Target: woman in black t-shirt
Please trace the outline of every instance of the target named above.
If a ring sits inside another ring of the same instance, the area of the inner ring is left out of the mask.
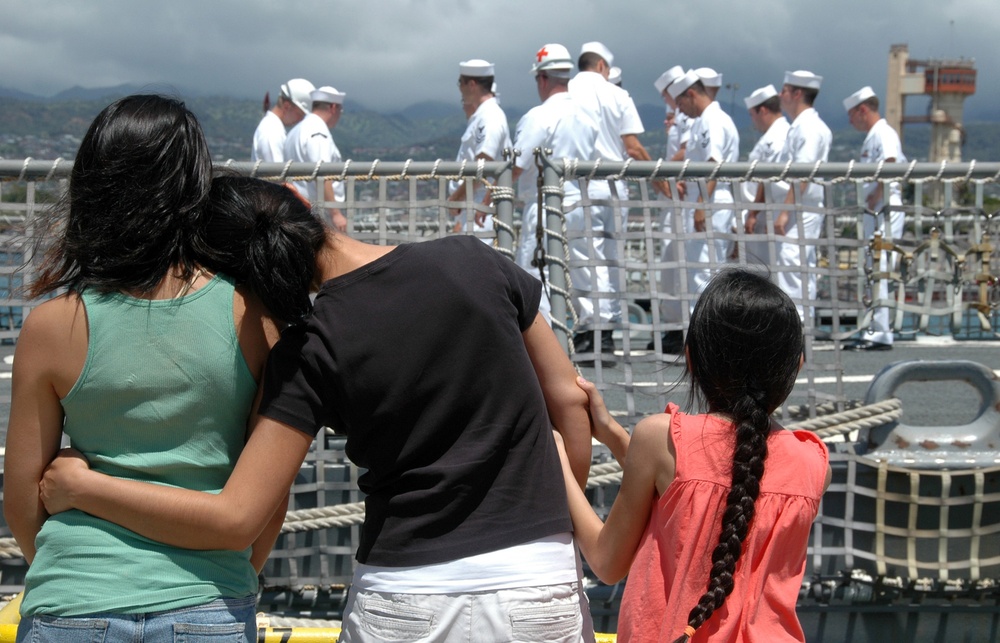
[[[317,429],[327,425],[347,435],[347,456],[367,470],[358,483],[366,495],[366,517],[342,640],[364,640],[390,621],[393,635],[441,637],[450,629],[471,628],[470,613],[483,640],[540,636],[545,640],[587,640],[593,635],[581,590],[562,480],[550,424],[564,436],[579,484],[585,484],[591,453],[586,394],[576,385],[576,373],[539,311],[540,283],[509,260],[472,237],[453,237],[393,247],[371,245],[325,230],[316,259],[319,290],[312,313],[286,331],[269,360],[261,406],[250,438],[230,481],[217,497],[123,481],[95,484],[96,475],[75,459],[60,458],[46,475],[43,497],[50,512],[76,508],[98,515],[107,514],[140,534],[178,546],[205,549],[245,548],[269,521],[283,518],[283,501]],[[224,262],[273,310],[281,304],[273,289],[274,276],[300,271],[320,225],[284,188],[252,179],[219,177],[213,187],[214,221],[219,234],[209,237],[208,259]],[[151,516],[146,509],[155,498],[159,510]],[[539,617],[549,625],[536,632]]]

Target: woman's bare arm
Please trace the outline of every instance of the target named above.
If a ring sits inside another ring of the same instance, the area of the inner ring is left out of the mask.
[[[585,488],[589,474],[592,452],[587,394],[576,385],[577,373],[543,316],[538,314],[529,329],[523,333],[524,341],[542,389],[552,424],[562,436],[576,483],[581,489]]]
[[[48,514],[39,498],[39,484],[45,468],[58,451],[62,438],[63,415],[60,398],[67,394],[81,371],[86,358],[87,342],[86,318],[79,300],[72,294],[46,301],[34,309],[24,321],[16,349],[12,377],[12,397],[6,440],[4,482],[4,516],[26,560],[30,563],[35,555],[34,540]]]
[[[90,470],[82,459],[60,455],[47,469],[41,483],[42,498],[51,513],[74,508],[113,522],[147,537],[173,546],[202,550],[213,549],[242,550],[255,543],[286,499],[289,489],[312,441],[312,436],[282,423],[260,417],[226,485],[219,495],[110,477]]]

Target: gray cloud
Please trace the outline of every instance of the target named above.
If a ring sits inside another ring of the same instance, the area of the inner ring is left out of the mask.
[[[712,66],[740,89],[722,90],[721,102],[740,104],[740,99],[759,85],[780,83],[785,69],[809,69],[826,77],[817,108],[832,120],[843,120],[840,99],[865,84],[884,91],[889,46],[908,42],[912,58],[976,58],[979,76],[977,94],[967,101],[967,118],[1000,118],[999,56],[995,38],[1000,31],[1000,15],[993,0],[909,0],[905,2],[850,0],[827,4],[808,0],[704,0],[694,9],[662,0],[638,0],[613,4],[588,0],[478,2],[470,0],[380,0],[368,3],[322,0],[220,0],[174,0],[168,4],[118,0],[84,3],[73,0],[7,0],[0,28],[0,58],[8,62],[2,83],[10,87],[47,96],[77,84],[85,87],[161,83],[195,91],[257,98],[296,75],[346,91],[353,100],[378,109],[393,110],[424,100],[458,101],[455,83],[458,61],[478,56],[496,63],[502,99],[510,105],[529,106],[538,101],[528,70],[535,50],[549,41],[565,44],[574,55],[586,40],[602,40],[615,54],[627,87],[640,104],[659,101],[650,83],[669,65]]]

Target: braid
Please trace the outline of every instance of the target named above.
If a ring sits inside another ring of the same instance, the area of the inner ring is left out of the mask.
[[[747,535],[755,513],[755,503],[760,491],[760,482],[764,473],[764,465],[767,455],[767,438],[770,428],[769,414],[753,393],[748,391],[738,403],[734,411],[735,444],[733,456],[731,489],[727,497],[719,541],[712,554],[712,563],[707,590],[689,614],[688,627],[683,635],[673,643],[683,643],[691,637],[694,631],[710,618],[715,611],[720,609],[733,589],[736,564],[742,554],[742,544]]]
[[[768,451],[767,439],[771,428],[770,415],[789,396],[802,359],[802,332],[797,310],[787,295],[764,276],[736,269],[723,271],[714,277],[699,298],[692,312],[685,342],[687,353],[692,398],[706,402],[709,412],[724,413],[731,419],[734,436],[731,485],[722,515],[719,540],[711,556],[712,563],[706,591],[690,612],[684,634],[673,643],[683,643],[723,605],[734,587],[736,566],[753,520]]]

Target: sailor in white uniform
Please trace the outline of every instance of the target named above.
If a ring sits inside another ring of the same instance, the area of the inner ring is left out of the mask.
[[[812,307],[804,302],[815,300],[817,275],[814,270],[817,264],[816,240],[821,232],[824,201],[824,186],[803,181],[787,193],[785,203],[790,205],[797,200],[799,207],[780,211],[774,222],[775,233],[791,240],[779,243],[776,278],[779,285],[794,301],[803,320],[811,313]],[[786,72],[782,89],[779,96],[782,109],[792,121],[779,162],[786,162],[814,164],[818,161],[827,161],[832,137],[829,129],[812,106],[822,84],[822,77],[808,71],[801,70]],[[802,275],[799,238],[811,241],[804,246],[808,274]]]
[[[671,84],[684,76],[685,72],[681,66],[675,65],[660,75],[653,85],[665,104],[666,113],[664,123],[666,135],[665,160],[675,162],[684,161],[692,120],[677,108],[668,88]],[[661,269],[657,283],[658,291],[661,296],[659,301],[660,321],[664,323],[679,324],[683,322],[681,299],[675,298],[680,294],[679,272],[675,267]],[[662,262],[676,262],[678,258],[677,243],[673,238],[674,230],[683,230],[683,208],[665,207],[660,210],[662,238],[660,258]],[[663,332],[661,349],[663,353],[679,354],[683,349],[683,333],[678,329]],[[677,196],[668,192],[659,196],[669,202],[684,199],[684,182],[679,182]],[[655,340],[650,340],[646,350],[656,350]]]
[[[680,65],[675,65],[666,71],[654,82],[654,86],[666,105],[665,127],[667,138],[664,158],[668,161],[683,161],[687,143],[689,139],[691,120],[684,113],[677,110],[675,101],[666,89],[686,73]]]
[[[593,333],[586,328],[594,323],[617,324],[622,320],[618,263],[619,230],[624,228],[628,208],[614,205],[628,199],[628,187],[625,181],[614,182],[595,180],[588,183],[588,197],[600,203],[592,204],[589,211],[592,238],[589,249],[584,247],[585,239],[573,244],[579,250],[591,265],[583,272],[588,278],[583,281],[573,280],[573,287],[598,295],[597,297],[577,297],[580,328],[573,338],[579,352],[591,349]],[[569,93],[595,115],[599,128],[597,152],[601,161],[622,162],[627,157],[648,161],[649,156],[637,137],[644,129],[634,102],[628,92],[608,81],[614,55],[601,42],[588,42],[583,45],[578,60],[579,73],[569,82]],[[602,343],[609,344],[611,330],[607,329],[608,341],[602,336]]]
[[[533,151],[539,147],[551,149],[553,158],[573,158],[583,160],[595,160],[598,125],[593,114],[568,92],[568,83],[574,65],[567,49],[560,44],[547,44],[537,52],[531,71],[534,75],[541,104],[528,111],[520,120],[516,129],[514,146],[520,153],[516,160],[513,172],[519,196],[525,203],[516,262],[532,274],[539,275],[539,269],[531,264],[537,245],[536,232],[539,214],[537,199],[537,170]],[[583,209],[577,205],[582,200],[578,181],[566,181],[563,186],[563,199],[567,230],[581,230],[584,222]],[[586,259],[578,245],[571,244],[571,261],[570,278],[575,283],[588,283],[587,269],[581,266],[574,267],[574,259]],[[551,306],[547,296],[543,294],[540,310],[550,319]],[[573,306],[581,306],[579,299],[574,296]]]
[[[786,118],[782,115],[778,93],[774,86],[769,84],[756,90],[744,100],[753,126],[761,135],[748,156],[748,161],[762,163],[777,163],[781,155],[790,126]],[[757,182],[751,181],[742,183],[743,197],[746,202],[766,204],[784,204],[789,185],[783,181]],[[777,248],[762,240],[746,241],[747,263],[769,265],[775,261]],[[743,229],[748,234],[766,234],[766,216],[762,216],[763,210],[749,208],[744,218]],[[771,219],[775,215],[771,209]]]
[[[286,140],[284,150],[286,159],[295,162],[309,163],[342,161],[341,154],[334,141],[330,131],[338,123],[343,111],[343,102],[346,94],[330,86],[325,86],[311,92],[311,110],[301,122],[292,129]],[[314,205],[318,204],[319,196],[325,203],[342,202],[346,199],[342,182],[323,179],[323,195],[317,193],[317,181],[293,181],[292,184],[302,197]],[[346,219],[338,208],[327,206],[334,228],[345,232],[347,225]]]
[[[608,82],[618,87],[622,87],[622,71],[620,67],[614,66],[610,68],[608,78]]]
[[[709,94],[696,71],[690,71],[667,88],[679,109],[696,120],[691,129],[686,156],[693,162],[734,162],[738,160],[739,148],[739,134],[731,118]],[[735,223],[734,202],[730,182],[712,180],[698,183],[697,203],[713,205],[695,209],[686,224],[686,233],[698,233],[707,231],[709,227],[717,235],[731,235]],[[729,260],[732,244],[730,240],[716,236],[710,240],[706,238],[696,238],[685,241],[685,253],[689,261],[698,263],[687,269],[689,292],[700,294],[706,288],[715,269]]]
[[[723,75],[712,68],[708,67],[695,68],[694,71],[701,81],[710,99],[716,100],[718,92],[721,90]]]
[[[267,111],[256,128],[253,138],[251,157],[252,162],[285,162],[283,149],[287,134],[286,128],[296,126],[310,110],[310,94],[315,88],[307,79],[295,78],[280,86],[279,96],[274,107]]]
[[[456,161],[467,161],[467,166],[473,173],[477,160],[498,161],[503,160],[503,150],[512,147],[507,118],[495,96],[495,69],[493,64],[479,58],[459,63],[459,78],[458,83],[462,101],[462,106],[468,120],[467,127],[462,137]],[[465,232],[481,231],[488,232],[493,231],[493,220],[485,212],[465,213],[459,208],[454,208],[451,213],[461,217],[460,222]],[[465,181],[451,181],[449,201],[460,203],[467,201]],[[482,204],[486,194],[485,186],[476,184],[472,200],[478,204]]]
[[[871,86],[866,86],[844,99],[843,104],[852,126],[859,131],[866,132],[859,159],[861,163],[884,163],[906,162],[898,134],[879,113],[879,101]],[[867,182],[862,188],[868,212],[864,216],[864,233],[866,239],[872,239],[877,228],[882,234],[884,239],[897,240],[902,237],[905,217],[902,208],[902,194],[899,182]],[[889,308],[880,307],[875,310],[873,321],[873,333],[865,333],[862,338],[847,346],[850,350],[890,350],[893,343],[893,335],[889,320]],[[877,298],[888,299],[888,280],[879,280]],[[882,270],[893,269],[886,252],[880,254],[880,265]],[[881,212],[887,203],[889,207],[887,212]]]

